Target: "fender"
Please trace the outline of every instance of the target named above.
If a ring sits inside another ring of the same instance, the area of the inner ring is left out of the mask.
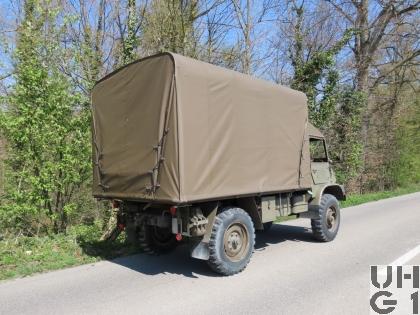
[[[309,206],[319,206],[321,198],[323,194],[330,194],[336,197],[338,201],[339,200],[342,201],[346,200],[346,195],[344,187],[342,185],[334,184],[328,184],[324,185],[315,185],[312,190],[313,195],[313,199],[310,201]]]
[[[218,210],[220,206],[218,201],[215,203],[211,203],[207,205],[208,209],[203,207],[205,213],[208,213],[208,222],[205,234],[201,240],[192,245],[190,249],[190,253],[191,257],[198,259],[205,260],[209,260],[209,250],[208,246],[212,229]],[[250,215],[256,230],[263,230],[264,228],[258,210],[254,197],[243,197],[236,200],[237,205]]]

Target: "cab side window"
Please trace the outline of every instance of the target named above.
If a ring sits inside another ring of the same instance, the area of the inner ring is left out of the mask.
[[[324,141],[325,140],[312,138],[310,140],[310,149],[311,161],[316,162],[328,162],[328,160]]]

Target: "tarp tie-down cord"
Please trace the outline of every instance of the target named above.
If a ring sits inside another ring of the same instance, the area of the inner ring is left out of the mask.
[[[103,155],[98,146],[96,138],[96,128],[94,116],[93,112],[94,112],[92,107],[92,113],[93,133],[93,141],[95,148],[95,154],[96,160],[95,158],[94,164],[96,167],[98,171],[98,186],[99,186],[104,190],[105,190],[109,188],[109,186],[102,183],[102,178],[103,172],[101,168],[100,161],[102,159]]]
[[[302,172],[301,168],[303,156],[303,150],[305,139],[305,138],[307,131],[307,125],[308,121],[306,119],[305,121],[303,137],[301,144],[300,153],[299,164],[298,181],[298,185],[300,188],[301,184]]]
[[[152,169],[148,172],[151,176],[151,182],[152,182],[151,186],[146,187],[147,192],[155,193],[156,191],[160,186],[160,185],[157,180],[158,175],[160,166],[163,162],[165,159],[163,155],[163,147],[165,138],[169,131],[168,127],[163,132],[162,136],[159,141],[157,146],[153,147],[153,151],[157,151],[158,157],[157,162]]]
[[[157,152],[157,161],[155,165],[149,172],[151,179],[151,187],[146,187],[146,191],[154,195],[156,191],[160,186],[159,182],[158,182],[161,164],[164,162],[165,158],[164,156],[165,142],[166,137],[169,132],[169,118],[174,96],[175,75],[174,74],[171,83],[170,94],[167,105],[165,110],[164,125],[163,131],[162,135],[157,145],[152,149]]]
[[[100,164],[100,159],[101,159],[103,155],[99,150],[96,140],[93,140],[95,146],[96,152],[95,157],[96,155],[96,160],[94,163],[98,171],[98,186],[99,186],[104,190],[108,189],[109,187],[109,186],[102,183],[102,177],[103,173]]]

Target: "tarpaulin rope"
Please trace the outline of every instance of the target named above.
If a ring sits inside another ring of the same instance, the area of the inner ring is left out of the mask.
[[[173,99],[174,95],[175,76],[174,74],[171,83],[170,94],[168,99],[168,103],[165,110],[164,123],[162,135],[157,144],[153,149],[157,152],[157,160],[155,165],[150,172],[151,178],[151,187],[146,187],[146,190],[154,195],[160,186],[159,182],[160,168],[165,159],[164,154],[165,151],[166,137],[169,132],[169,126],[170,112],[172,108]]]
[[[104,191],[109,188],[109,186],[102,183],[102,177],[103,173],[101,168],[100,161],[103,155],[99,148],[96,137],[96,126],[95,122],[93,106],[93,102],[91,100],[92,108],[91,106],[92,112],[92,124],[93,128],[92,135],[92,139],[95,149],[95,158],[94,165],[96,166],[98,178],[98,186],[100,186]]]
[[[303,138],[301,144],[300,153],[299,164],[298,181],[298,185],[300,188],[301,184],[302,172],[301,168],[302,166],[303,153],[303,149],[306,138],[308,121],[306,118],[304,127]]]

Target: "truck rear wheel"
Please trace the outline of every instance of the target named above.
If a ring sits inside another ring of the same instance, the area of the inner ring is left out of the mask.
[[[131,231],[131,239],[135,238],[135,242],[143,251],[143,252],[151,254],[158,253],[158,254],[168,252],[174,249],[178,244],[175,237],[170,228],[161,228],[156,226],[152,226],[146,225],[143,220],[140,225],[136,226],[134,231]]]
[[[249,215],[243,210],[239,208],[227,208],[217,215],[213,226],[209,244],[209,257],[208,264],[214,271],[223,275],[232,275],[240,272],[247,266],[253,253],[255,241],[255,232],[253,223]]]
[[[318,209],[318,214],[316,219],[311,219],[311,224],[314,237],[318,240],[323,242],[327,242],[331,241],[336,237],[340,224],[340,209],[338,200],[332,195],[328,194],[324,194],[321,199],[320,205]]]
[[[177,241],[174,234],[172,234],[172,230],[169,228],[162,228],[155,226],[147,226],[148,232],[150,235],[150,239],[149,246],[156,251],[161,252],[166,252],[174,249],[177,245]]]

